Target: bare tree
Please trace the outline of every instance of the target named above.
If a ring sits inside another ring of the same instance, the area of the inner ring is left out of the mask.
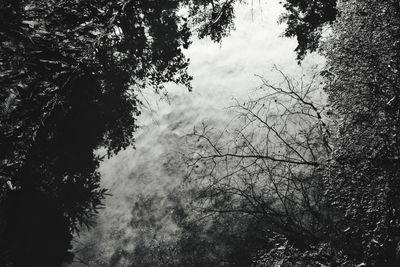
[[[317,71],[308,81],[304,77],[297,81],[286,75],[278,68],[274,67],[283,81],[276,85],[261,77],[262,84],[255,92],[255,97],[243,103],[237,100],[235,105],[230,107],[230,111],[235,112],[236,116],[224,130],[217,130],[205,124],[194,129],[193,133],[188,136],[189,143],[193,143],[192,154],[187,156],[188,170],[188,181],[194,184],[198,191],[197,203],[206,213],[217,213],[236,212],[259,217],[267,222],[266,227],[299,243],[316,241],[325,230],[328,214],[323,199],[321,169],[329,158],[332,150],[329,144],[329,121],[324,111],[325,105],[318,95],[321,91],[318,86],[320,81]]]

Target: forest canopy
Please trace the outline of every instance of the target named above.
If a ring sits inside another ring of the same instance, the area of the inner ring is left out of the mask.
[[[101,158],[93,152],[100,147],[106,148],[109,156],[134,143],[133,135],[137,127],[136,119],[140,112],[141,104],[137,97],[138,91],[150,87],[157,91],[162,90],[164,82],[173,82],[190,87],[191,78],[187,73],[188,61],[182,52],[190,43],[190,23],[200,24],[202,36],[210,36],[217,41],[232,28],[232,17],[222,1],[189,1],[56,1],[49,0],[34,1],[19,0],[0,2],[0,83],[2,87],[0,97],[2,104],[0,142],[1,160],[0,173],[1,177],[0,198],[1,210],[0,233],[1,253],[0,262],[2,266],[29,266],[59,266],[63,260],[71,256],[68,252],[72,235],[82,225],[90,226],[94,215],[101,206],[106,193],[99,185],[100,176],[97,170]],[[178,13],[185,6],[189,8],[189,17]],[[217,13],[221,19],[212,19]],[[205,17],[199,20],[200,15]]]

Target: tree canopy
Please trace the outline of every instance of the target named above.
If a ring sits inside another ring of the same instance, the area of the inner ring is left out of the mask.
[[[164,82],[173,82],[183,84],[190,88],[191,77],[186,72],[188,61],[181,51],[190,44],[190,32],[188,24],[195,23],[208,30],[201,31],[203,37],[208,35],[217,40],[232,26],[232,16],[225,18],[225,9],[220,1],[214,1],[218,7],[211,7],[207,1],[53,1],[2,1],[0,5],[0,52],[1,62],[0,69],[1,99],[2,103],[0,140],[1,160],[0,172],[1,178],[1,235],[2,265],[15,264],[22,267],[44,259],[44,253],[56,255],[51,260],[49,256],[40,266],[58,266],[66,255],[58,255],[67,252],[72,233],[82,224],[90,225],[90,219],[101,205],[106,190],[100,188],[97,168],[101,159],[95,152],[96,148],[105,147],[110,155],[132,144],[136,126],[136,118],[140,113],[140,102],[137,97],[137,91],[149,87],[161,91]],[[191,17],[203,15],[204,19],[189,23],[189,16],[179,13],[182,7],[188,7]],[[47,230],[44,222],[51,222],[57,235]],[[218,21],[207,18],[220,13]],[[55,240],[61,241],[60,247],[50,244]],[[43,252],[45,245],[53,252]],[[31,236],[30,232],[37,232],[37,236]],[[52,205],[42,205],[47,202]]]
[[[337,14],[337,0],[288,0],[284,2],[284,6],[288,13],[282,15],[281,21],[287,23],[287,27],[284,33],[284,36],[289,37],[296,37],[298,44],[295,50],[297,53],[299,60],[303,59],[307,52],[317,50],[319,46],[319,42],[322,36],[324,26],[331,24],[335,21]]]

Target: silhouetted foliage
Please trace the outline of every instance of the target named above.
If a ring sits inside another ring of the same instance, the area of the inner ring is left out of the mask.
[[[189,143],[193,145],[187,160],[189,169],[188,179],[198,191],[196,198],[204,214],[216,214],[221,217],[231,213],[232,218],[248,217],[264,223],[257,225],[260,234],[264,241],[264,247],[258,252],[254,250],[248,254],[253,255],[256,266],[273,266],[287,261],[294,263],[302,261],[316,263],[338,263],[347,259],[334,256],[342,254],[340,250],[318,250],[323,247],[331,247],[330,238],[334,231],[335,216],[328,205],[325,197],[323,180],[324,170],[332,151],[330,140],[330,132],[333,122],[325,112],[325,98],[320,88],[321,78],[315,70],[313,75],[296,80],[275,69],[282,77],[281,82],[273,84],[264,78],[260,77],[262,83],[259,89],[253,92],[251,99],[243,103],[238,101],[231,111],[237,115],[224,130],[213,129],[205,125],[196,128],[189,138]]]
[[[99,186],[100,174],[96,171],[101,159],[94,150],[106,146],[109,156],[132,144],[141,104],[136,95],[137,91],[149,87],[162,91],[164,82],[176,82],[190,87],[191,78],[186,72],[188,61],[181,52],[190,44],[189,20],[211,4],[207,1],[108,1],[104,0],[75,1],[65,0],[15,1],[5,0],[0,3],[0,82],[1,88],[0,97],[2,105],[0,130],[0,188],[1,216],[0,227],[1,253],[0,263],[5,266],[27,266],[18,262],[20,258],[34,266],[58,266],[63,258],[69,258],[67,250],[71,234],[82,225],[91,226],[91,218],[101,206],[106,191]],[[204,13],[204,19],[193,23],[208,30],[203,32],[201,36],[211,35],[212,39],[221,40],[215,30],[223,32],[224,27],[229,28],[232,22],[231,13],[223,11],[218,23],[208,18],[209,13]],[[184,5],[190,9],[189,18],[178,12]],[[63,246],[50,246],[58,234]],[[53,230],[46,232],[45,227],[51,222]],[[223,6],[222,1],[213,1],[214,5]],[[208,22],[219,27],[207,26]],[[47,201],[52,205],[43,205]]]
[[[64,260],[72,260],[73,256],[68,251],[72,237],[68,222],[53,198],[48,197],[44,194],[40,192],[29,192],[21,190],[9,193],[1,202],[2,220],[6,219],[7,223],[3,227],[0,242],[1,251],[0,256],[0,262],[1,266],[29,266],[40,263],[44,266],[60,266]],[[44,260],[43,252],[46,255]]]
[[[287,27],[284,33],[285,37],[296,37],[298,44],[295,50],[297,53],[299,60],[303,59],[307,52],[312,52],[317,50],[319,46],[319,43],[322,33],[323,26],[330,24],[336,19],[337,11],[336,4],[338,0],[284,0],[284,6],[287,11],[288,12],[281,17],[281,21],[287,23]]]

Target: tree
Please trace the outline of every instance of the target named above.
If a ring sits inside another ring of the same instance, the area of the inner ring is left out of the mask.
[[[317,50],[319,46],[319,41],[322,35],[324,26],[330,25],[335,21],[337,14],[337,7],[336,9],[337,0],[286,0],[284,6],[287,11],[288,12],[281,17],[281,22],[286,22],[288,26],[284,32],[284,36],[289,37],[297,37],[298,45],[295,50],[298,56],[298,61],[302,60],[308,51],[312,52]]]
[[[109,156],[134,143],[133,134],[136,128],[136,118],[140,113],[140,102],[136,95],[137,91],[150,86],[160,91],[164,82],[176,82],[190,87],[191,78],[186,72],[188,62],[181,50],[188,47],[190,34],[188,18],[178,12],[182,7],[187,6],[191,18],[202,13],[204,20],[192,22],[208,29],[202,36],[209,35],[214,38],[231,27],[232,20],[221,11],[218,21],[208,19],[208,15],[216,12],[215,5],[222,7],[222,1],[213,1],[214,7],[207,1],[54,1],[50,0],[32,1],[7,1],[0,2],[0,55],[1,59],[0,76],[2,109],[0,126],[1,176],[0,202],[1,206],[0,236],[1,254],[0,261],[3,266],[59,266],[64,259],[71,258],[67,251],[73,234],[82,224],[90,226],[92,217],[101,205],[106,191],[99,186],[100,176],[97,169],[101,159],[94,150],[106,146]],[[207,26],[210,22],[219,27],[215,28]]]
[[[238,115],[225,130],[219,131],[206,126],[196,128],[189,138],[189,143],[195,144],[187,160],[189,169],[188,180],[199,190],[197,198],[205,214],[217,214],[234,213],[237,217],[246,216],[260,220],[265,231],[265,244],[269,244],[269,249],[273,249],[276,236],[284,237],[292,245],[301,251],[306,251],[313,246],[321,246],[325,242],[329,243],[334,230],[335,216],[331,211],[325,199],[323,180],[324,169],[330,157],[331,149],[329,139],[331,123],[324,111],[324,101],[318,103],[319,78],[316,72],[309,81],[303,77],[298,82],[277,69],[282,78],[282,82],[274,85],[261,77],[262,84],[252,99],[244,103],[239,102],[231,108]]]
[[[400,53],[398,47],[400,40],[400,6],[398,1],[340,1],[338,8],[340,14],[332,28],[332,35],[324,45],[323,50],[328,60],[328,68],[325,74],[330,83],[326,88],[332,107],[342,119],[332,141],[334,149],[331,163],[327,169],[326,178],[327,192],[332,206],[337,208],[343,216],[338,224],[341,235],[341,247],[356,260],[370,266],[398,266],[398,258],[396,261],[396,248],[400,239],[399,210],[400,185],[399,180],[399,139],[398,135],[400,102],[398,102],[400,78]]]

